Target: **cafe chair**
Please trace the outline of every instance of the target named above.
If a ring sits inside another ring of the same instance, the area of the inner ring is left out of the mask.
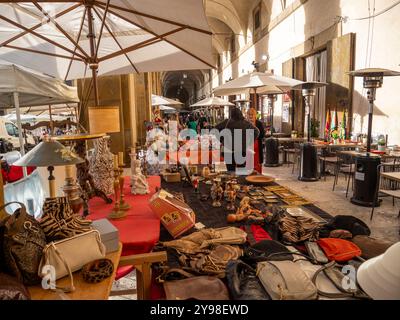
[[[292,174],[294,173],[295,169],[296,166],[299,171],[300,166],[301,150],[300,144],[295,142],[294,147],[292,167]]]
[[[375,198],[378,202],[380,197],[388,197],[386,196],[392,197],[392,201],[393,207],[395,204],[395,199],[400,199],[400,183],[390,180],[381,176],[381,172],[391,172],[396,171],[396,172],[400,171],[400,164],[395,165],[382,163],[382,164],[378,165],[377,169],[378,177],[378,181],[375,193]],[[370,219],[372,221],[375,207],[372,207]],[[400,219],[400,208],[399,210],[398,216]]]
[[[347,181],[346,195],[346,199],[348,195],[350,182],[352,183],[352,191],[353,189],[355,168],[355,164],[353,159],[351,156],[344,154],[338,153],[337,157],[338,159],[335,164],[334,177],[333,187],[332,191],[335,191],[335,188],[338,183],[339,175],[340,173],[344,174],[345,178],[345,181]]]
[[[321,170],[319,174],[324,176],[324,181],[326,181],[326,172],[327,166],[332,166],[336,167],[338,163],[339,159],[336,155],[336,154],[330,152],[324,149],[321,151],[321,155],[319,157]]]
[[[284,157],[284,164],[285,162],[288,166],[289,167],[292,162],[289,159],[289,158],[291,155],[293,159],[294,157],[295,151],[296,151],[294,147],[294,143],[292,142],[288,142],[284,144],[282,150]]]

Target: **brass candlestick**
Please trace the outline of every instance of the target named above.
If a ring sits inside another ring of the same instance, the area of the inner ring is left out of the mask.
[[[125,218],[126,214],[125,210],[122,210],[120,206],[120,201],[121,196],[120,195],[121,191],[120,184],[120,178],[119,180],[120,174],[120,170],[118,166],[118,160],[115,155],[114,158],[114,181],[113,185],[114,189],[115,201],[114,209],[113,210],[108,217],[110,219],[120,219]]]
[[[124,194],[123,190],[124,184],[123,167],[121,165],[119,168],[119,179],[120,197],[119,206],[120,210],[126,210],[130,209],[130,205],[124,201]]]

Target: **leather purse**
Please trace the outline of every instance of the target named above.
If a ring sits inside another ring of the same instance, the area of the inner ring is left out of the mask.
[[[195,277],[191,277],[183,280],[165,281],[163,284],[167,300],[186,300],[190,299],[201,300],[229,300],[229,294],[227,289],[223,282],[219,279],[215,277],[207,276],[199,276]]]
[[[14,214],[8,217],[3,226],[3,242],[2,247],[5,270],[10,274],[14,276],[21,282],[26,285],[34,285],[40,283],[40,278],[38,275],[38,270],[42,255],[43,248],[46,244],[46,240],[45,235],[39,224],[34,217],[28,215],[24,204],[19,202],[10,202],[0,208],[0,210],[13,203],[19,204],[21,208],[17,209]]]
[[[66,197],[56,197],[54,198],[46,198],[43,207],[43,214],[40,220],[40,224],[45,234],[48,241],[49,242],[71,237],[91,230],[91,226],[92,221],[83,219],[82,217],[74,213]]]
[[[30,300],[30,296],[29,292],[22,283],[15,278],[3,273],[0,273],[0,300]]]
[[[228,286],[231,297],[235,300],[271,300],[267,292],[266,292],[256,274],[256,271],[250,266],[239,260],[231,261],[227,264],[226,271],[227,286]]]
[[[257,264],[257,274],[265,289],[273,300],[313,300],[317,299],[317,289],[315,286],[299,266],[295,263],[291,261],[265,261]]]
[[[71,292],[75,290],[74,286],[72,273],[81,269],[85,265],[96,260],[101,259],[105,257],[106,250],[104,245],[101,241],[99,232],[96,230],[92,230],[78,235],[71,238],[64,239],[56,242],[52,242],[43,248],[43,256],[39,268],[39,275],[44,278],[47,274],[44,269],[45,266],[50,266],[54,267],[55,273],[55,281],[68,275],[70,278],[70,288],[58,288],[67,292]]]

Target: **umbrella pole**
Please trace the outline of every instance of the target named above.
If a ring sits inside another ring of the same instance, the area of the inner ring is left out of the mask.
[[[98,64],[97,60],[95,44],[95,39],[93,23],[92,6],[91,4],[87,4],[87,11],[88,27],[89,33],[88,35],[90,47],[91,60],[89,64],[90,69],[92,70],[93,88],[94,98],[95,102],[95,106],[99,105],[98,85],[97,76]]]
[[[21,118],[20,108],[19,101],[19,96],[18,92],[14,92],[13,94],[14,98],[14,105],[16,109],[16,115],[17,123],[19,138],[20,148],[20,152],[22,156],[25,154],[24,143],[23,135],[22,131]],[[26,177],[27,175],[27,171],[26,167],[23,167],[23,176]]]
[[[54,132],[54,126],[53,122],[52,115],[51,105],[49,105],[49,111],[50,127],[50,135],[52,136]]]

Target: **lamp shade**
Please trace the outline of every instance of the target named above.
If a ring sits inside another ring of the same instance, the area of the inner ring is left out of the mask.
[[[14,163],[15,166],[33,166],[40,167],[57,166],[61,166],[72,165],[84,162],[84,160],[79,157],[74,153],[59,142],[49,140],[51,141],[43,141],[27,153],[21,158]]]
[[[360,266],[357,272],[357,280],[362,289],[372,298],[378,300],[400,300],[400,242],[397,243],[388,248],[384,254],[368,260]]]

